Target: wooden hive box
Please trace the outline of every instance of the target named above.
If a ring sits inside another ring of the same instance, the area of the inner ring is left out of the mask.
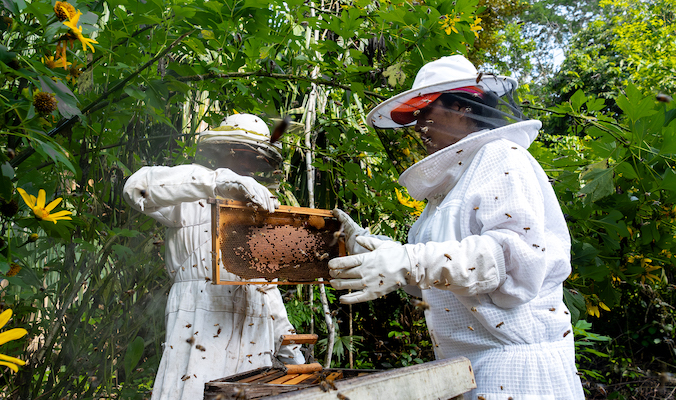
[[[394,369],[385,371],[345,369],[327,369],[309,374],[287,374],[279,369],[268,367],[205,383],[205,400],[247,399],[290,400],[364,400],[368,399],[409,400],[462,399],[463,394],[476,387],[470,361],[463,357],[439,360],[408,367]]]
[[[209,199],[212,206],[212,216],[213,276],[212,281],[216,284],[249,284],[257,282],[226,281],[221,279],[219,259],[227,271],[245,280],[264,278],[266,283],[289,284],[308,284],[317,283],[320,279],[329,280],[328,260],[345,254],[344,242],[340,236],[341,226],[329,210],[282,206],[272,214],[238,201]]]

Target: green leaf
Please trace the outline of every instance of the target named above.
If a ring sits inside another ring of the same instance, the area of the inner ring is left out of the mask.
[[[572,324],[576,324],[579,320],[581,313],[583,316],[586,312],[586,306],[584,298],[580,293],[572,291],[564,287],[564,298],[563,300],[571,315],[571,320]]]
[[[626,89],[626,96],[623,95],[618,97],[616,101],[618,105],[622,110],[627,118],[633,122],[637,122],[640,118],[652,115],[657,112],[654,108],[655,102],[652,97],[646,97],[630,82]]]
[[[606,161],[590,165],[586,171],[581,174],[580,179],[586,181],[585,185],[581,188],[580,193],[582,194],[586,194],[591,202],[595,202],[600,199],[615,192],[613,180],[613,169],[607,167],[605,162]]]
[[[625,161],[618,164],[614,166],[615,171],[619,174],[622,174],[622,176],[628,179],[637,179],[638,177],[633,167],[630,163]]]
[[[59,111],[64,118],[69,118],[81,115],[81,113],[77,106],[78,101],[76,97],[69,88],[59,81],[56,82],[51,79],[42,76],[38,77],[41,84],[43,92],[54,93],[57,100],[57,107]]]
[[[76,174],[76,170],[74,166],[70,161],[63,150],[59,147],[58,151],[55,146],[50,143],[42,141],[34,138],[32,139],[37,145],[33,148],[46,159],[49,158],[56,164],[62,164],[72,172]]]
[[[20,16],[19,15],[27,6],[24,0],[2,0],[2,2],[5,8],[10,11],[16,16]]]
[[[587,98],[582,90],[577,90],[570,99],[571,107],[572,105],[573,110],[579,112],[582,106],[587,100]]]
[[[125,373],[128,378],[140,360],[142,356],[144,348],[144,339],[138,336],[128,345],[124,358],[124,365]]]

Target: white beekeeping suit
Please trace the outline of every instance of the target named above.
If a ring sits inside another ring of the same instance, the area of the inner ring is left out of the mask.
[[[205,199],[220,197],[245,199],[273,213],[277,204],[272,194],[252,177],[242,176],[227,168],[211,169],[201,165],[194,164],[172,167],[143,167],[128,179],[124,188],[124,198],[135,209],[148,215],[167,227],[165,242],[165,259],[167,272],[175,279],[169,294],[165,313],[167,330],[163,353],[153,389],[152,400],[187,400],[202,399],[205,382],[261,367],[271,365],[271,357],[280,336],[295,332],[288,319],[280,293],[274,285],[214,285],[209,281],[212,276],[211,210]],[[247,114],[239,114],[227,118],[220,127],[202,134],[198,151],[202,157],[216,156],[220,152],[224,159],[233,160],[229,164],[215,160],[214,166],[221,164],[247,172],[248,165],[257,165],[263,180],[265,171],[275,166],[278,153],[266,143],[269,138],[269,130],[260,118]],[[288,364],[299,364],[305,362],[299,348],[285,346],[278,351],[278,358]],[[237,281],[238,277],[221,270],[221,279]],[[271,165],[262,165],[256,160],[262,160]]]
[[[478,387],[465,397],[471,399],[500,400],[514,399],[581,400],[585,397],[576,369],[570,315],[563,302],[563,282],[570,273],[570,238],[560,207],[545,172],[527,151],[542,124],[538,120],[521,121],[520,114],[509,98],[517,83],[510,78],[479,75],[473,65],[462,56],[451,56],[429,63],[419,71],[412,89],[381,104],[370,113],[368,121],[372,126],[388,128],[411,126],[420,136],[430,155],[401,174],[400,181],[414,198],[429,200],[425,210],[410,230],[408,244],[385,241],[368,234],[340,210],[335,213],[347,225],[348,245],[356,255],[331,260],[332,286],[355,291],[340,298],[347,303],[372,300],[400,287],[412,285],[422,290],[422,297],[430,306],[425,314],[437,359],[464,356],[471,360]]]

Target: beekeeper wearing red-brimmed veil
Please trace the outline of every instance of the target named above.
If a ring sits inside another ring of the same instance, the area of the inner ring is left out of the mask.
[[[582,400],[585,396],[576,370],[571,319],[563,300],[563,282],[570,273],[570,236],[559,204],[546,174],[527,149],[537,136],[541,123],[536,120],[524,120],[512,97],[517,84],[513,78],[478,73],[474,65],[461,55],[442,58],[424,65],[417,74],[413,88],[378,105],[368,116],[367,123],[377,129],[413,129],[427,148],[428,156],[403,172],[399,180],[413,198],[428,201],[425,210],[409,231],[408,245],[372,236],[339,209],[334,213],[345,224],[346,244],[351,256],[332,259],[330,263],[333,288],[354,290],[340,297],[342,303],[353,303],[372,300],[404,286],[421,290],[422,297],[429,306],[425,314],[437,359],[464,356],[471,360],[478,387],[465,398],[492,400]]]

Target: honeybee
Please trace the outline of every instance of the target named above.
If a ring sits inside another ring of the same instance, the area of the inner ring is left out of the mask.
[[[497,328],[499,328],[504,325],[504,322],[501,322],[497,324],[496,327]]]
[[[452,258],[449,254],[444,254],[444,255],[449,261],[453,259]]]
[[[430,309],[430,305],[426,302],[417,299],[413,299],[411,302],[414,306],[423,310],[427,310]]]
[[[553,306],[552,308],[549,309],[549,311],[553,311],[552,312],[556,310]]]
[[[197,344],[199,345],[194,346],[197,347],[195,348],[203,352],[207,350],[203,347],[204,346]]]
[[[471,331],[474,331],[474,328],[471,326],[466,327]]]
[[[510,214],[506,213],[505,214],[508,218],[512,218],[512,216]]]
[[[183,375],[181,378],[182,381],[186,381],[186,380],[191,378],[191,376],[189,375]]]
[[[340,400],[348,400],[350,399],[346,396],[340,393],[337,393],[337,398]]]
[[[572,332],[570,331],[572,330],[567,330],[563,335],[563,337],[565,337]]]
[[[185,326],[186,328],[190,328],[192,326],[190,323]]]

